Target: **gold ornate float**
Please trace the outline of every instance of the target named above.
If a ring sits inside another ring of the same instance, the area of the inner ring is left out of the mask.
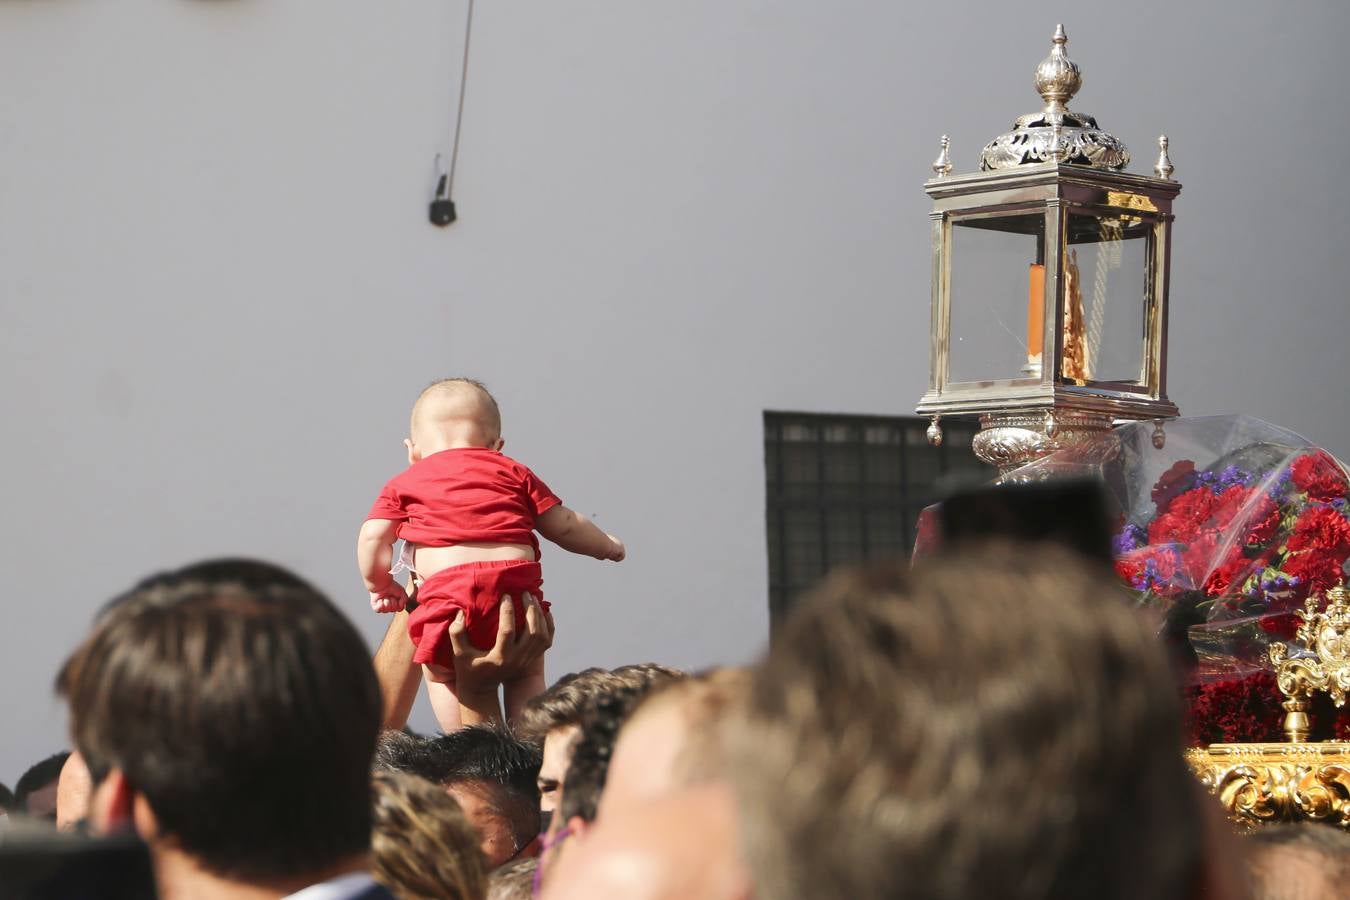
[[[1245,825],[1306,820],[1326,822],[1350,829],[1350,743],[1338,741],[1306,742],[1310,729],[1308,712],[1313,694],[1328,692],[1336,706],[1343,706],[1350,688],[1350,593],[1342,586],[1326,591],[1324,608],[1318,612],[1319,596],[1309,596],[1297,637],[1304,649],[1291,658],[1286,644],[1277,642],[1269,648],[1269,657],[1276,671],[1279,688],[1284,695],[1284,730],[1289,742],[1261,744],[1215,744],[1187,752],[1188,762],[1204,785],[1217,796],[1231,818]]]

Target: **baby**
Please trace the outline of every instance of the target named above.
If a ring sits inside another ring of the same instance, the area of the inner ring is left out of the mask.
[[[530,469],[501,453],[500,414],[495,400],[479,382],[457,378],[434,382],[414,403],[407,447],[410,467],[385,485],[361,529],[357,547],[358,562],[374,611],[388,614],[406,608],[408,596],[391,574],[392,546],[400,537],[411,552],[417,603],[409,618],[409,634],[416,647],[413,659],[426,671],[429,696],[441,727],[448,732],[460,726],[448,626],[461,614],[469,640],[482,650],[495,645],[501,597],[511,596],[518,622],[524,622],[520,596],[528,591],[545,607],[536,531],[568,551],[614,561],[625,559],[625,545],[564,505]],[[514,719],[526,701],[546,688],[542,658],[529,673],[504,685],[507,719]]]

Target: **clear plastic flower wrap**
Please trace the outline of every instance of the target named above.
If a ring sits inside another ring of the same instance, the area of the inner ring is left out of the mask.
[[[1222,416],[1127,424],[1087,444],[1054,453],[1005,476],[1005,480],[1028,481],[1067,475],[1098,475],[1120,512],[1113,546],[1117,572],[1165,622],[1164,632],[1190,664],[1187,689],[1195,742],[1277,740],[1280,699],[1266,654],[1271,642],[1285,641],[1292,657],[1305,653],[1293,640],[1305,599],[1346,581],[1350,545],[1350,477],[1341,463],[1297,434],[1248,416]],[[1321,737],[1350,737],[1350,714],[1323,716]]]

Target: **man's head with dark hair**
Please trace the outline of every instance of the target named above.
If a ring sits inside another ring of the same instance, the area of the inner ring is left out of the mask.
[[[555,810],[563,778],[570,760],[571,749],[578,731],[581,716],[588,702],[602,691],[617,684],[618,680],[608,671],[600,668],[591,668],[566,675],[547,690],[528,701],[514,726],[517,735],[541,748],[542,753],[541,764],[537,779],[541,811],[548,814]]]
[[[428,741],[440,777],[436,779],[460,803],[482,839],[481,847],[492,868],[528,853],[538,836],[540,828],[539,797],[536,781],[540,763],[540,751],[532,745],[519,740],[499,729],[482,726],[465,728]]]
[[[456,765],[445,747],[433,739],[404,731],[385,730],[378,737],[373,766],[376,771],[397,772],[414,775],[438,785],[443,785]]]
[[[381,713],[380,697],[366,646],[353,627],[321,593],[284,569],[261,562],[231,559],[211,561],[149,578],[108,606],[58,675],[57,690],[69,702],[72,733],[96,786],[90,819],[97,829],[144,825],[137,797],[154,817],[148,839],[153,853],[182,855],[213,878],[242,883],[319,880],[362,859],[371,842],[370,769]]]
[[[4,784],[0,782],[0,813],[5,813],[9,812],[14,800],[14,796],[11,790]]]
[[[550,688],[527,703],[515,727],[518,736],[541,747],[543,755],[538,781],[542,810],[549,813],[556,808],[558,793],[570,762],[571,754],[582,717],[590,703],[605,692],[625,685],[640,688],[684,675],[681,671],[653,663],[625,665],[612,671],[592,668],[563,676]]]
[[[1047,545],[973,546],[908,567],[898,562],[840,571],[794,611],[752,677],[741,727],[729,729],[729,772],[738,800],[743,847],[759,900],[809,898],[972,897],[992,892],[1007,900],[1055,897],[1182,899],[1202,875],[1202,827],[1195,784],[1183,761],[1181,717],[1175,680],[1160,642],[1107,572],[1074,553]]]
[[[546,877],[579,840],[594,819],[618,733],[630,714],[644,697],[659,685],[671,682],[676,676],[659,675],[649,678],[643,677],[615,684],[590,700],[584,712],[572,747],[558,806],[552,817],[545,840],[550,849],[540,860]]]
[[[603,789],[613,748],[620,729],[632,711],[651,688],[624,684],[594,699],[582,721],[580,735],[576,742],[565,778],[557,816],[566,824],[576,817],[588,823],[594,820],[599,798]]]
[[[1242,839],[1252,900],[1339,900],[1350,882],[1350,834],[1327,823],[1306,823],[1263,826]]]
[[[518,738],[541,746],[550,731],[578,724],[588,702],[593,697],[617,681],[609,670],[594,667],[564,675],[546,690],[527,701],[513,729]]]
[[[11,803],[15,813],[39,820],[55,822],[57,784],[61,770],[70,755],[69,751],[60,751],[38,762],[25,771],[16,784]]]
[[[619,682],[590,700],[581,718],[578,737],[573,744],[558,809],[558,818],[565,824],[576,818],[587,823],[593,821],[619,731],[639,704],[650,694],[688,677],[684,672],[653,664],[625,667],[625,671],[616,670]]]

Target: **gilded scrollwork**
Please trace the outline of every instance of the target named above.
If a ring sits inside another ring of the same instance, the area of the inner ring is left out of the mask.
[[[1337,742],[1309,744],[1214,745],[1189,751],[1188,762],[1204,786],[1215,795],[1233,821],[1250,826],[1274,822],[1319,821],[1350,829],[1350,744]]]
[[[1344,587],[1334,587],[1325,592],[1325,609],[1317,610],[1323,598],[1315,594],[1308,596],[1296,636],[1306,649],[1298,656],[1290,657],[1287,645],[1281,642],[1272,643],[1267,656],[1275,669],[1278,687],[1286,698],[1285,731],[1291,740],[1301,740],[1307,736],[1307,700],[1317,692],[1327,692],[1337,707],[1343,706],[1350,691],[1350,595]]]

